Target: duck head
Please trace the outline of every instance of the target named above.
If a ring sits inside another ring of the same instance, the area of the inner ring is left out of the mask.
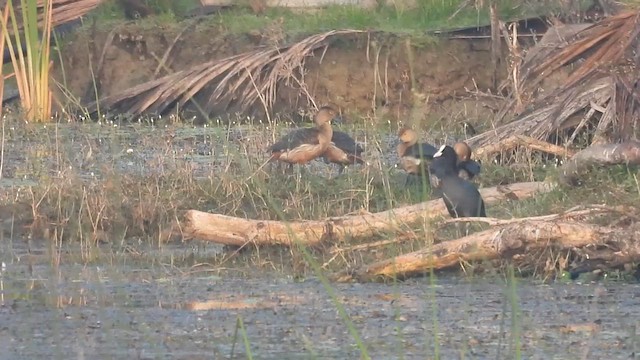
[[[416,143],[418,139],[418,136],[416,131],[412,129],[408,128],[401,128],[398,133],[398,137],[400,138],[401,142],[410,146]]]
[[[459,142],[453,145],[455,146],[453,147],[459,161],[465,161],[470,160],[472,151],[470,147],[467,143],[463,142]]]
[[[433,157],[436,158],[444,158],[448,160],[454,159],[454,161],[457,157],[457,154],[455,150],[451,146],[447,145],[442,145],[434,155]]]
[[[337,110],[329,106],[324,106],[319,109],[314,118],[315,124],[319,126],[326,124],[331,124],[331,122],[341,123],[342,119]]]
[[[430,166],[434,174],[440,177],[448,175],[457,174],[457,155],[454,149],[450,146],[446,145],[442,145],[433,157],[434,159]]]

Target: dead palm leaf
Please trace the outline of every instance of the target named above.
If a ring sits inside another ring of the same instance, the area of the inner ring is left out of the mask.
[[[222,106],[227,109],[233,102],[244,112],[258,101],[262,101],[268,112],[275,102],[278,85],[291,79],[296,76],[296,70],[303,70],[305,58],[312,55],[315,50],[328,45],[329,41],[335,36],[361,33],[361,30],[334,30],[328,32],[311,36],[291,45],[266,49],[258,49],[219,60],[207,62],[196,66],[134,87],[121,93],[103,98],[87,105],[88,112],[95,114],[98,108],[126,113],[132,116],[137,116],[144,113],[163,114],[177,106],[181,107],[196,96],[208,94],[202,108],[209,115],[214,108]]]
[[[581,39],[570,44],[541,64],[534,71],[534,76],[547,75],[565,65],[573,62],[586,53],[591,52],[584,61],[572,74],[566,86],[570,86],[599,67],[619,62],[624,56],[633,39],[639,34],[638,21],[640,17],[640,12],[634,11],[624,13],[605,19],[582,31],[577,34]]]
[[[528,110],[519,115],[515,120],[469,140],[470,145],[479,147],[515,135],[527,135],[542,141],[555,132],[577,126],[570,118],[577,113],[588,108],[605,110],[596,123],[596,136],[609,137],[608,141],[621,141],[632,137],[638,121],[640,98],[638,91],[637,79],[640,75],[638,68],[640,56],[635,56],[639,50],[638,39],[640,35],[640,11],[631,11],[607,18],[583,29],[568,37],[567,41],[555,43],[552,47],[533,50],[531,56],[524,62],[525,68],[521,90],[526,88],[530,93],[535,94],[540,83],[547,77],[564,66],[581,61],[570,74],[567,80],[555,90],[532,100],[529,104]],[[511,101],[502,110],[498,118],[499,123],[505,114],[513,111],[516,101]],[[576,128],[582,128],[587,118]],[[589,111],[590,116],[594,116],[595,111]],[[575,133],[570,138],[575,139]]]
[[[52,4],[52,25],[55,26],[61,25],[74,20],[86,14],[105,1],[106,0],[51,0]],[[40,0],[38,3],[38,8],[41,21],[42,21],[42,15],[44,12],[44,1]],[[6,5],[7,1],[1,1],[0,4],[3,8]],[[16,5],[16,13],[19,14],[19,6]],[[22,25],[19,23],[19,29],[22,29]]]

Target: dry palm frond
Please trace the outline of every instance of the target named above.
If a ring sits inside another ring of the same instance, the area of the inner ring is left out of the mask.
[[[54,0],[52,19],[54,26],[66,23],[85,15],[105,1],[106,0]]]
[[[585,77],[603,67],[615,64],[623,60],[630,46],[637,38],[640,33],[639,21],[640,17],[640,12],[633,11],[607,18],[578,33],[579,39],[552,56],[534,69],[533,75],[540,78],[549,74],[563,66],[573,62],[582,56],[588,54],[583,62],[570,76],[565,86],[569,87],[579,82]]]
[[[95,113],[98,108],[122,112],[135,116],[144,113],[163,114],[175,106],[182,106],[198,94],[208,93],[205,104],[200,104],[207,115],[216,107],[228,108],[230,104],[237,105],[244,112],[258,101],[262,102],[263,106],[270,109],[276,99],[277,86],[280,82],[292,79],[295,75],[295,70],[303,68],[305,58],[310,55],[317,49],[327,45],[330,38],[335,36],[363,32],[356,30],[336,30],[311,36],[291,45],[275,48],[254,50],[220,60],[212,61],[134,87],[122,93],[104,98],[87,106],[90,113]]]
[[[51,14],[51,24],[59,35],[58,30],[63,30],[60,26],[78,19],[101,4],[104,0],[51,0],[52,9]],[[12,5],[14,5],[14,11],[17,21],[18,32],[22,33],[24,29],[21,9],[19,0],[12,0]],[[38,3],[38,27],[44,26],[43,16],[44,14],[44,1],[40,0]],[[7,48],[2,54],[5,61],[9,59],[9,53]],[[5,9],[8,2],[5,0],[0,0],[0,8]],[[14,35],[14,28],[10,26],[7,33]],[[67,31],[75,25],[71,25],[71,27],[67,27]]]
[[[640,98],[637,81],[639,75],[640,55],[635,55],[640,51],[638,38],[640,34],[640,12],[626,12],[606,19],[568,35],[566,41],[558,42],[552,46],[542,43],[540,48],[531,51],[524,63],[525,69],[520,91],[525,89],[532,94],[537,91],[536,87],[547,77],[562,67],[582,59],[562,85],[550,93],[536,98],[528,104],[528,109],[510,123],[502,125],[488,132],[469,139],[469,144],[478,147],[512,136],[524,134],[542,140],[556,131],[578,126],[571,138],[575,138],[575,132],[591,119],[585,118],[579,125],[571,121],[571,116],[582,110],[591,107],[591,118],[595,109],[604,110],[596,126],[596,137],[608,137],[611,142],[625,140],[633,136],[632,130],[638,121]],[[498,116],[498,123],[502,122],[502,117],[515,109],[515,101],[510,101]]]
[[[610,99],[612,82],[610,78],[605,77],[596,82],[590,82],[590,86],[583,88],[574,87],[569,91],[557,90],[552,94],[543,98],[544,102],[540,101],[529,110],[520,115],[516,120],[471,138],[466,142],[473,147],[479,147],[499,141],[515,135],[526,135],[541,140],[556,131],[564,128],[564,122],[572,115],[588,106],[592,103],[601,104]]]
[[[4,60],[3,57],[0,61],[0,119],[4,119],[2,115],[3,110],[3,106],[2,102],[4,101],[4,84],[5,80],[4,67]],[[9,18],[9,13],[8,8],[3,8],[0,16],[3,16],[1,23],[7,23]],[[0,36],[0,53],[4,53],[5,43],[5,36]],[[0,155],[0,178],[2,178],[2,167],[4,159]]]
[[[52,4],[52,23],[54,27],[74,20],[86,14],[105,1],[106,0],[51,0]],[[42,19],[43,10],[45,2],[41,0],[38,3],[38,7],[40,18]],[[19,14],[19,1],[12,0],[16,7],[16,13]],[[0,6],[4,7],[8,1],[0,1]],[[21,29],[23,25],[19,24],[19,29]]]

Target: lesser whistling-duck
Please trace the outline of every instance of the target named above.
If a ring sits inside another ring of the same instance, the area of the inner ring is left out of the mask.
[[[330,106],[324,106],[319,109],[314,118],[315,127],[311,128],[303,128],[291,131],[270,147],[271,156],[270,161],[276,160],[292,164],[305,164],[318,157],[323,155],[331,142],[333,135],[333,131],[331,125],[331,121],[337,118],[337,111]]]
[[[480,164],[476,161],[471,159],[472,150],[468,144],[464,142],[459,142],[453,145],[456,155],[457,153],[457,158],[458,176],[466,180],[471,180],[480,173],[481,169]]]
[[[354,139],[344,132],[334,130],[332,138],[323,156],[326,162],[331,162],[340,165],[339,173],[342,173],[344,169],[347,165],[358,164],[364,164],[365,162],[361,155],[364,151],[363,147],[356,143]]]
[[[429,169],[431,176],[432,186],[436,195],[441,195],[449,213],[453,217],[486,217],[485,207],[484,202],[477,188],[470,182],[459,177],[457,171],[457,155],[454,149],[450,146],[446,145],[442,145],[438,151],[434,155],[434,159],[430,165]]]
[[[397,153],[400,159],[400,165],[408,173],[407,182],[411,179],[428,175],[428,161],[432,160],[434,154],[438,151],[435,147],[427,143],[418,143],[418,135],[415,130],[407,128],[401,128],[398,134],[400,142],[397,147]]]

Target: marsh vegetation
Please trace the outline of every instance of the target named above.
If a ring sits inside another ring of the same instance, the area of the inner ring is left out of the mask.
[[[313,246],[223,246],[184,237],[183,215],[192,209],[246,219],[300,221],[379,212],[430,200],[431,189],[405,185],[406,175],[396,165],[397,128],[406,124],[418,130],[420,138],[436,144],[473,138],[466,123],[481,133],[500,128],[493,116],[512,98],[490,90],[497,75],[508,83],[512,68],[492,69],[489,39],[443,39],[423,31],[490,23],[489,9],[450,2],[418,1],[420,11],[381,5],[373,11],[340,5],[301,15],[286,9],[267,9],[258,15],[248,7],[227,9],[191,25],[180,18],[188,12],[188,3],[153,2],[155,15],[124,24],[115,1],[100,5],[73,35],[66,35],[53,51],[55,121],[34,124],[16,104],[3,106],[0,182],[1,269],[0,343],[8,358],[58,357],[137,358],[414,358],[582,358],[637,354],[636,298],[638,269],[634,261],[612,267],[590,263],[588,272],[580,268],[588,251],[551,246],[502,259],[463,261],[445,271],[424,271],[419,278],[402,281],[388,277],[384,283],[335,283],[328,280],[334,273],[351,272],[373,263],[462,237],[465,230],[441,217],[364,238],[347,237]],[[202,107],[171,108],[161,116],[146,114],[127,116],[105,106],[98,111],[77,105],[124,94],[133,86],[263,46],[269,49],[337,28],[376,30],[315,47],[303,64],[306,71],[290,78],[295,90],[277,83],[271,110],[266,112],[258,94],[255,106],[240,114],[232,100],[203,116]],[[616,211],[588,213],[576,220],[608,228],[636,230],[640,192],[637,167],[624,164],[590,169],[577,186],[559,183],[552,190],[526,199],[501,201],[487,206],[487,216],[504,220],[562,213],[595,205]],[[288,174],[271,165],[264,167],[268,146],[292,127],[309,126],[314,106],[329,103],[340,108],[346,121],[337,127],[365,145],[367,164],[350,166],[340,175],[337,166],[317,160]],[[482,159],[482,173],[473,181],[481,188],[531,181],[553,181],[559,177],[559,157],[524,147]],[[565,121],[573,126],[546,136],[571,141],[574,150],[590,145],[600,117],[574,133],[586,111]],[[499,2],[497,10],[504,21],[557,8]],[[566,83],[569,74],[561,72],[539,85],[551,92]],[[488,230],[493,224],[472,223],[469,232]],[[577,344],[581,351],[572,354],[560,350]],[[635,137],[635,122],[626,129]]]

